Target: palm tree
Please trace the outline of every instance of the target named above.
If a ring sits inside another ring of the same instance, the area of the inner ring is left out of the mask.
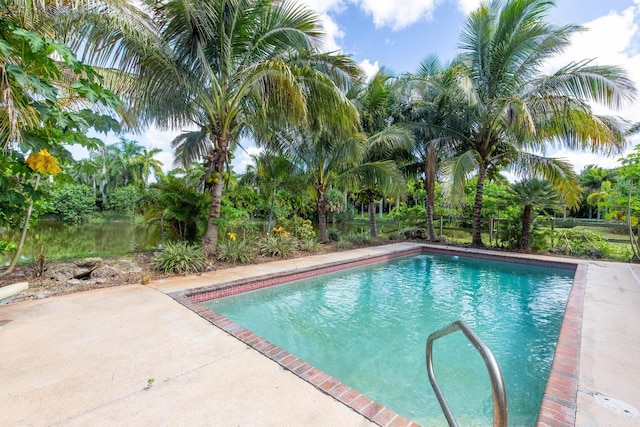
[[[582,171],[579,176],[580,185],[583,187],[584,194],[584,198],[587,199],[587,203],[589,208],[589,218],[592,218],[592,204],[588,202],[590,195],[599,191],[603,182],[608,181],[614,183],[616,182],[616,174],[614,170],[609,170],[593,165],[587,165]],[[600,208],[598,206],[597,215],[597,219],[601,218]]]
[[[157,148],[150,148],[152,149],[143,148],[140,153],[131,160],[130,164],[138,169],[138,174],[142,180],[145,188],[149,186],[149,178],[152,172],[157,178],[163,175],[162,169],[163,163],[160,161],[154,158],[155,155],[161,153],[163,149]]]
[[[457,142],[456,134],[469,124],[459,114],[449,114],[469,101],[467,95],[459,83],[461,69],[454,63],[444,66],[437,56],[432,55],[422,60],[417,74],[404,76],[400,86],[402,92],[399,113],[412,128],[415,134],[415,145],[413,150],[416,162],[406,166],[406,169],[415,171],[422,179],[426,194],[426,224],[430,241],[440,241],[436,234],[434,225],[435,187],[437,175],[444,160],[454,155]]]
[[[598,103],[610,108],[618,108],[635,97],[635,87],[622,68],[594,65],[589,61],[568,64],[550,76],[541,73],[546,60],[560,53],[569,46],[571,36],[581,29],[576,26],[554,26],[547,22],[546,15],[555,2],[548,0],[510,0],[485,3],[469,16],[461,36],[461,54],[457,60],[466,79],[461,81],[463,87],[470,89],[469,102],[451,113],[466,118],[468,125],[465,132],[451,132],[458,140],[459,153],[448,166],[448,172],[455,185],[459,185],[474,169],[477,175],[476,193],[473,208],[473,245],[481,245],[481,221],[483,186],[488,175],[505,166],[522,175],[547,177],[570,206],[575,206],[581,196],[577,178],[568,162],[532,154],[536,150],[542,151],[550,145],[598,151],[618,151],[625,145],[624,123],[617,118],[595,115],[590,103]]]
[[[558,194],[549,181],[532,178],[521,181],[510,186],[510,190],[514,197],[514,202],[518,205],[523,206],[522,223],[520,242],[520,249],[526,252],[530,250],[530,234],[532,222],[532,217],[534,210],[534,206],[538,209],[554,209],[561,206],[562,202]]]
[[[343,173],[341,179],[347,187],[353,190],[358,189],[363,193],[368,203],[369,219],[369,233],[371,237],[377,237],[377,230],[375,210],[375,200],[376,196],[392,195],[399,196],[406,190],[403,177],[397,162],[409,157],[414,141],[413,136],[408,129],[392,123],[393,88],[391,84],[391,77],[381,70],[366,84],[362,83],[355,85],[350,91],[360,115],[362,131],[362,136],[367,138],[364,155],[359,164]]]
[[[143,152],[144,148],[136,141],[120,137],[118,143],[107,147],[107,152],[111,154],[111,164],[112,168],[111,172],[115,177],[116,183],[120,183],[126,187],[131,182],[136,182],[139,177],[135,165],[135,158],[137,157]]]
[[[377,160],[388,155],[381,154],[380,145],[388,143],[388,141],[380,141],[387,135],[376,134],[367,141],[366,153],[361,163],[339,175],[338,179],[344,187],[351,189],[359,189],[364,195],[368,203],[369,223],[369,235],[377,238],[377,226],[376,222],[375,199],[387,195],[402,197],[406,191],[404,178],[397,164],[391,160]],[[410,141],[412,136],[408,133],[402,133],[398,138],[405,138]],[[396,138],[393,142],[399,141]],[[406,145],[411,145],[408,141]]]
[[[257,187],[267,193],[269,198],[269,210],[268,215],[267,230],[271,230],[275,224],[273,216],[274,210],[274,206],[277,193],[287,186],[287,183],[295,172],[295,166],[287,159],[269,152],[265,152],[257,156],[253,156],[255,167],[248,168],[243,177],[244,182],[253,182]]]
[[[208,0],[199,2],[173,0],[166,2],[147,2],[146,7],[158,22],[157,35],[141,43],[125,38],[121,45],[121,67],[131,72],[125,76],[131,81],[131,74],[135,75],[136,86],[127,85],[125,80],[118,81],[124,88],[131,89],[127,95],[136,111],[139,123],[154,122],[162,128],[173,129],[195,126],[197,130],[185,132],[171,142],[176,159],[184,165],[203,159],[206,170],[204,181],[211,177],[206,189],[212,194],[207,231],[203,239],[206,252],[212,254],[216,250],[220,204],[224,183],[223,177],[229,166],[229,153],[233,151],[241,134],[248,135],[265,126],[303,120],[308,117],[304,94],[314,85],[335,85],[327,76],[340,77],[345,66],[355,68],[345,57],[314,54],[322,35],[317,16],[307,9],[291,1],[259,0]],[[102,53],[95,53],[94,58],[112,59]],[[305,62],[292,63],[299,56],[306,56]],[[320,77],[318,71],[322,67],[328,73]]]

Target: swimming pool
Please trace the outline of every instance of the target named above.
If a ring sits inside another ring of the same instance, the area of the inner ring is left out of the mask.
[[[492,349],[502,368],[506,383],[511,425],[531,425],[535,422],[552,359],[561,321],[572,280],[572,272],[568,271],[464,258],[453,260],[450,256],[418,255],[287,284],[206,302],[208,307],[401,414],[424,425],[446,424],[428,381],[424,365],[424,344],[429,333],[457,319],[466,321]],[[437,376],[461,425],[487,425],[492,413],[490,389],[485,369],[479,356],[461,336],[455,335],[438,341],[435,346],[434,362]]]

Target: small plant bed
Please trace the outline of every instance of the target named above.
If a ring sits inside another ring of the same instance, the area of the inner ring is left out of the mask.
[[[0,269],[0,287],[23,281],[29,282],[29,289],[16,296],[12,301],[13,303],[22,301],[46,298],[61,295],[123,285],[148,284],[158,279],[183,275],[184,271],[179,268],[175,269],[168,268],[167,274],[163,272],[165,266],[170,265],[166,261],[160,264],[161,269],[156,268],[162,259],[159,252],[142,252],[138,254],[118,257],[86,258],[61,262],[38,262],[19,264],[11,274],[4,274]],[[298,258],[313,255],[330,253],[362,246],[374,246],[392,243],[388,238],[370,239],[366,245],[353,246],[343,248],[335,241],[324,244],[307,244],[312,250],[307,247],[300,247],[290,252],[287,258]],[[226,269],[245,263],[214,259],[206,259],[202,264],[202,271],[212,271]],[[256,264],[282,259],[277,256],[261,256],[256,242],[254,253],[249,263]],[[85,265],[87,270],[81,278],[68,278],[60,276],[62,271],[78,269],[77,264]]]

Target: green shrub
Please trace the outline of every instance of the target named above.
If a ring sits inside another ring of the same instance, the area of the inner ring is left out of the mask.
[[[7,252],[11,252],[16,250],[16,245],[10,241],[6,241],[1,238],[0,239],[0,255],[1,255]]]
[[[320,247],[320,245],[318,241],[314,239],[310,239],[306,240],[300,240],[299,242],[299,246],[301,250],[305,252],[314,253],[318,251]]]
[[[403,207],[405,206],[398,207],[394,207],[391,212],[388,216],[389,219],[396,220],[400,220],[408,218],[416,218],[414,217],[425,218],[426,216],[426,212],[425,208],[420,205],[415,205],[411,207]]]
[[[555,238],[554,252],[572,256],[584,256],[592,258],[603,258],[626,259],[630,259],[630,252],[627,254],[619,250],[602,236],[596,233],[586,230],[572,229],[570,230],[564,230],[556,231]]]
[[[128,218],[132,218],[136,212],[142,196],[141,191],[137,188],[133,186],[124,187],[118,188],[109,194],[107,208],[116,214]]]
[[[263,256],[287,258],[293,255],[296,248],[295,241],[289,236],[282,233],[272,233],[257,244]]]
[[[174,272],[180,274],[196,273],[201,271],[204,261],[204,254],[200,245],[190,245],[185,242],[168,242],[165,246],[163,251],[154,257],[152,261],[152,267],[154,270],[161,271],[167,274]]]
[[[297,216],[295,216],[290,219],[286,218],[278,218],[277,223],[282,227],[287,230],[291,231],[298,239],[303,240],[308,240],[315,239],[317,235],[312,223],[309,219],[303,219]]]
[[[78,224],[82,222],[96,209],[95,202],[95,196],[90,188],[85,185],[65,185],[54,188],[51,192],[51,198],[53,211],[57,214],[63,222]]]
[[[340,234],[338,230],[336,229],[328,229],[327,232],[328,236],[331,241],[335,241],[339,242],[340,240]]]
[[[357,233],[349,234],[343,238],[347,241],[355,245],[365,245],[367,244],[371,241],[371,237],[368,232],[360,232],[362,233]]]
[[[339,249],[350,249],[354,246],[352,242],[345,240],[340,240],[337,245]]]
[[[227,239],[218,244],[217,255],[218,260],[233,263],[233,264],[240,263],[249,263],[253,258],[253,248],[243,240],[237,240],[234,233],[228,233],[235,237]]]

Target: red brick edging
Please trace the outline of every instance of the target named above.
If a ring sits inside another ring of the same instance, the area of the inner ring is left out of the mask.
[[[553,361],[548,381],[545,390],[537,423],[537,427],[566,427],[575,425],[577,404],[582,324],[584,299],[586,288],[586,280],[587,264],[579,264],[576,269],[573,286],[568,299],[563,322],[560,331]]]
[[[269,275],[188,290],[169,294],[174,299],[214,325],[248,345],[325,393],[349,407],[376,424],[385,427],[419,427],[416,423],[374,401],[361,393],[259,336],[203,305],[202,302],[346,269],[420,253],[453,254],[455,250],[418,247],[417,248],[374,257],[343,261],[286,273]],[[575,425],[575,416],[583,304],[586,281],[586,264],[578,264],[560,332],[554,358],[538,418],[537,427],[565,427]],[[576,264],[551,262],[517,258],[512,262],[569,269],[575,268]],[[505,261],[505,256],[495,254],[457,253],[463,256]]]

